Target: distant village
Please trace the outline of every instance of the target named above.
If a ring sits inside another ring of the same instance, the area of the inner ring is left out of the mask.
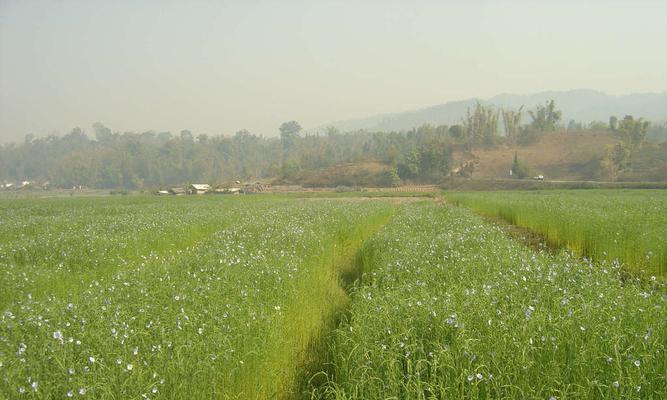
[[[199,195],[210,194],[220,194],[235,195],[264,192],[269,189],[269,185],[263,184],[258,182],[252,183],[242,183],[237,180],[233,185],[215,188],[209,184],[203,183],[195,183],[184,186],[176,186],[165,189],[159,189],[153,193],[161,196]],[[26,181],[16,182],[4,181],[0,182],[0,191],[47,190],[54,189],[49,182],[40,182],[25,180]],[[69,188],[59,188],[70,190],[84,190],[88,187],[81,185],[76,185]]]
[[[15,182],[6,181],[0,182],[0,190],[10,191],[15,190],[32,190],[36,189],[47,190],[51,189],[50,181],[39,183],[35,181],[26,180],[21,182],[13,183]]]
[[[172,187],[168,189],[159,190],[156,194],[159,195],[193,195],[216,194],[222,194],[237,195],[251,193],[258,193],[268,191],[268,185],[258,183],[260,182],[243,184],[239,181],[235,181],[236,186],[214,188],[208,184],[193,184],[183,187]]]

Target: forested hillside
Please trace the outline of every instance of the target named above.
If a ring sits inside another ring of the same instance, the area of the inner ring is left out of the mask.
[[[139,133],[115,133],[101,124],[95,124],[93,139],[78,127],[63,137],[52,136],[36,139],[27,137],[24,143],[4,145],[0,149],[0,180],[13,181],[32,180],[49,182],[56,187],[84,186],[98,188],[141,188],[193,182],[220,183],[236,179],[250,180],[273,178],[288,180],[304,171],[322,169],[342,163],[353,163],[365,160],[378,160],[389,165],[400,166],[408,163],[414,172],[420,171],[420,177],[436,179],[446,175],[449,169],[450,140],[446,127],[440,129],[425,127],[401,133],[376,133],[366,132],[344,133],[332,130],[323,135],[299,135],[300,126],[294,121],[282,125],[280,138],[268,138],[241,131],[230,137],[221,136],[194,135],[188,131],[183,131],[178,135],[151,132]],[[391,183],[392,176],[387,176],[387,184]]]
[[[667,130],[666,124],[654,124],[628,115],[586,125],[562,123],[562,112],[552,99],[532,109],[499,109],[479,103],[467,108],[459,123],[452,125],[424,125],[404,131],[382,132],[361,131],[343,132],[331,127],[318,134],[304,133],[297,121],[284,122],[279,128],[280,138],[269,138],[241,130],[232,136],[195,134],[185,129],[175,136],[169,132],[118,133],[99,123],[94,124],[91,136],[78,127],[63,137],[51,136],[40,138],[26,136],[23,143],[0,146],[0,183],[33,181],[37,184],[49,182],[51,187],[69,188],[73,187],[142,189],[197,182],[217,185],[236,180],[251,181],[259,180],[308,186],[396,186],[403,182],[422,183],[437,183],[447,176],[494,178],[506,178],[511,168],[513,178],[530,178],[536,173],[546,173],[550,179],[664,180],[666,167],[665,146],[647,143],[647,136],[658,140]]]

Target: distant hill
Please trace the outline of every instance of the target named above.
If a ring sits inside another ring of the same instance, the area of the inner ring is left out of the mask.
[[[542,174],[549,180],[565,180],[569,181],[588,180],[602,180],[606,179],[601,168],[600,161],[609,146],[617,142],[619,137],[610,132],[572,131],[559,131],[543,135],[534,143],[525,146],[515,145],[502,145],[491,148],[475,149],[471,152],[457,151],[453,153],[452,168],[470,160],[475,160],[475,167],[472,177],[476,179],[510,179],[509,171],[515,154],[537,174]],[[667,143],[645,143],[632,157],[631,168],[618,176],[620,181],[667,181]]]
[[[359,119],[336,121],[312,130],[316,131],[325,127],[333,126],[342,131],[351,131],[363,129],[382,131],[394,131],[407,130],[425,124],[440,125],[444,124],[449,125],[459,123],[469,107],[474,106],[475,102],[479,101],[484,104],[516,109],[523,105],[525,109],[530,109],[539,104],[544,104],[547,100],[554,99],[558,108],[563,112],[563,123],[567,124],[571,120],[586,123],[593,121],[607,121],[611,115],[616,115],[619,119],[628,114],[654,121],[667,119],[667,92],[659,93],[647,93],[616,96],[593,90],[574,90],[570,91],[549,91],[526,95],[504,94],[498,95],[486,100],[480,99],[471,99],[459,101],[454,101],[418,110],[396,113],[383,114]]]
[[[530,188],[530,178],[523,181],[514,178],[509,174],[515,154],[531,171],[534,175],[542,174],[548,182],[606,181],[608,177],[601,162],[607,151],[608,147],[618,142],[618,136],[608,131],[569,131],[561,130],[539,136],[535,142],[528,145],[500,144],[496,146],[476,148],[469,150],[460,145],[454,145],[450,166],[452,170],[470,162],[474,165],[471,177],[473,181],[488,182],[509,180],[518,182],[516,188],[522,188],[527,180]],[[301,185],[305,187],[383,187],[390,186],[386,176],[396,167],[388,163],[377,161],[359,161],[361,162],[343,163],[320,169],[303,170],[289,179],[273,181],[279,184]],[[667,143],[644,143],[637,152],[633,154],[629,169],[621,173],[618,177],[619,182],[667,182]],[[483,188],[484,183],[472,183],[470,187]],[[425,183],[417,181],[401,182],[406,185]],[[488,188],[496,187],[491,184]]]

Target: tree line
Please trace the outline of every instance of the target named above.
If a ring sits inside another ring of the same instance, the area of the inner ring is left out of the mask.
[[[286,183],[297,183],[302,172],[323,169],[341,164],[365,161],[381,161],[391,168],[387,180],[394,184],[400,180],[419,182],[437,182],[450,173],[453,150],[469,151],[476,147],[491,147],[500,144],[530,144],[545,133],[566,128],[560,125],[562,114],[552,100],[527,111],[528,122],[522,106],[517,110],[496,108],[479,103],[469,109],[458,125],[426,125],[402,132],[373,132],[369,131],[341,132],[334,128],[327,128],[316,134],[305,134],[297,121],[287,121],[279,127],[280,137],[264,137],[242,129],[231,136],[197,134],[184,130],[175,135],[170,132],[116,132],[100,123],[93,124],[91,135],[78,127],[62,137],[51,135],[40,139],[28,134],[22,143],[0,145],[0,181],[34,180],[65,188],[80,186],[95,188],[152,188],[196,182],[219,184],[236,180],[260,180],[275,178]],[[633,152],[646,137],[648,123],[628,116],[621,121],[611,118],[608,127],[595,126],[590,129],[608,129],[620,135],[619,144],[610,150],[606,162],[609,170],[616,173],[626,167]]]
[[[236,180],[247,181],[278,177],[288,183],[302,171],[326,168],[342,163],[378,160],[390,165],[406,179],[427,180],[440,178],[448,173],[451,142],[446,129],[425,126],[405,132],[372,132],[364,131],[343,133],[330,128],[319,134],[304,134],[296,120],[281,124],[279,137],[265,137],[242,129],[232,136],[195,134],[185,129],[176,136],[169,132],[118,133],[99,123],[94,124],[92,137],[80,127],[61,137],[53,135],[42,138],[26,137],[23,143],[13,143],[0,146],[0,181],[12,181],[31,180],[50,183],[54,187],[70,188],[76,186],[95,188],[150,188],[196,182],[219,184]]]

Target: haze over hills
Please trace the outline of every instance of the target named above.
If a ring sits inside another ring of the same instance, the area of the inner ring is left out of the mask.
[[[620,118],[627,114],[653,121],[667,120],[667,92],[657,93],[642,93],[616,96],[593,90],[572,90],[570,91],[548,91],[525,95],[501,94],[488,99],[470,99],[450,102],[412,111],[382,114],[364,118],[336,121],[312,130],[316,131],[332,126],[342,131],[351,131],[363,129],[378,131],[394,131],[407,130],[424,124],[439,125],[451,125],[459,123],[469,107],[473,107],[476,101],[492,106],[517,109],[523,105],[525,111],[554,98],[558,109],[563,111],[562,123],[566,124],[571,120],[586,123],[593,121],[607,121],[612,114]],[[529,118],[526,112],[524,118]]]

